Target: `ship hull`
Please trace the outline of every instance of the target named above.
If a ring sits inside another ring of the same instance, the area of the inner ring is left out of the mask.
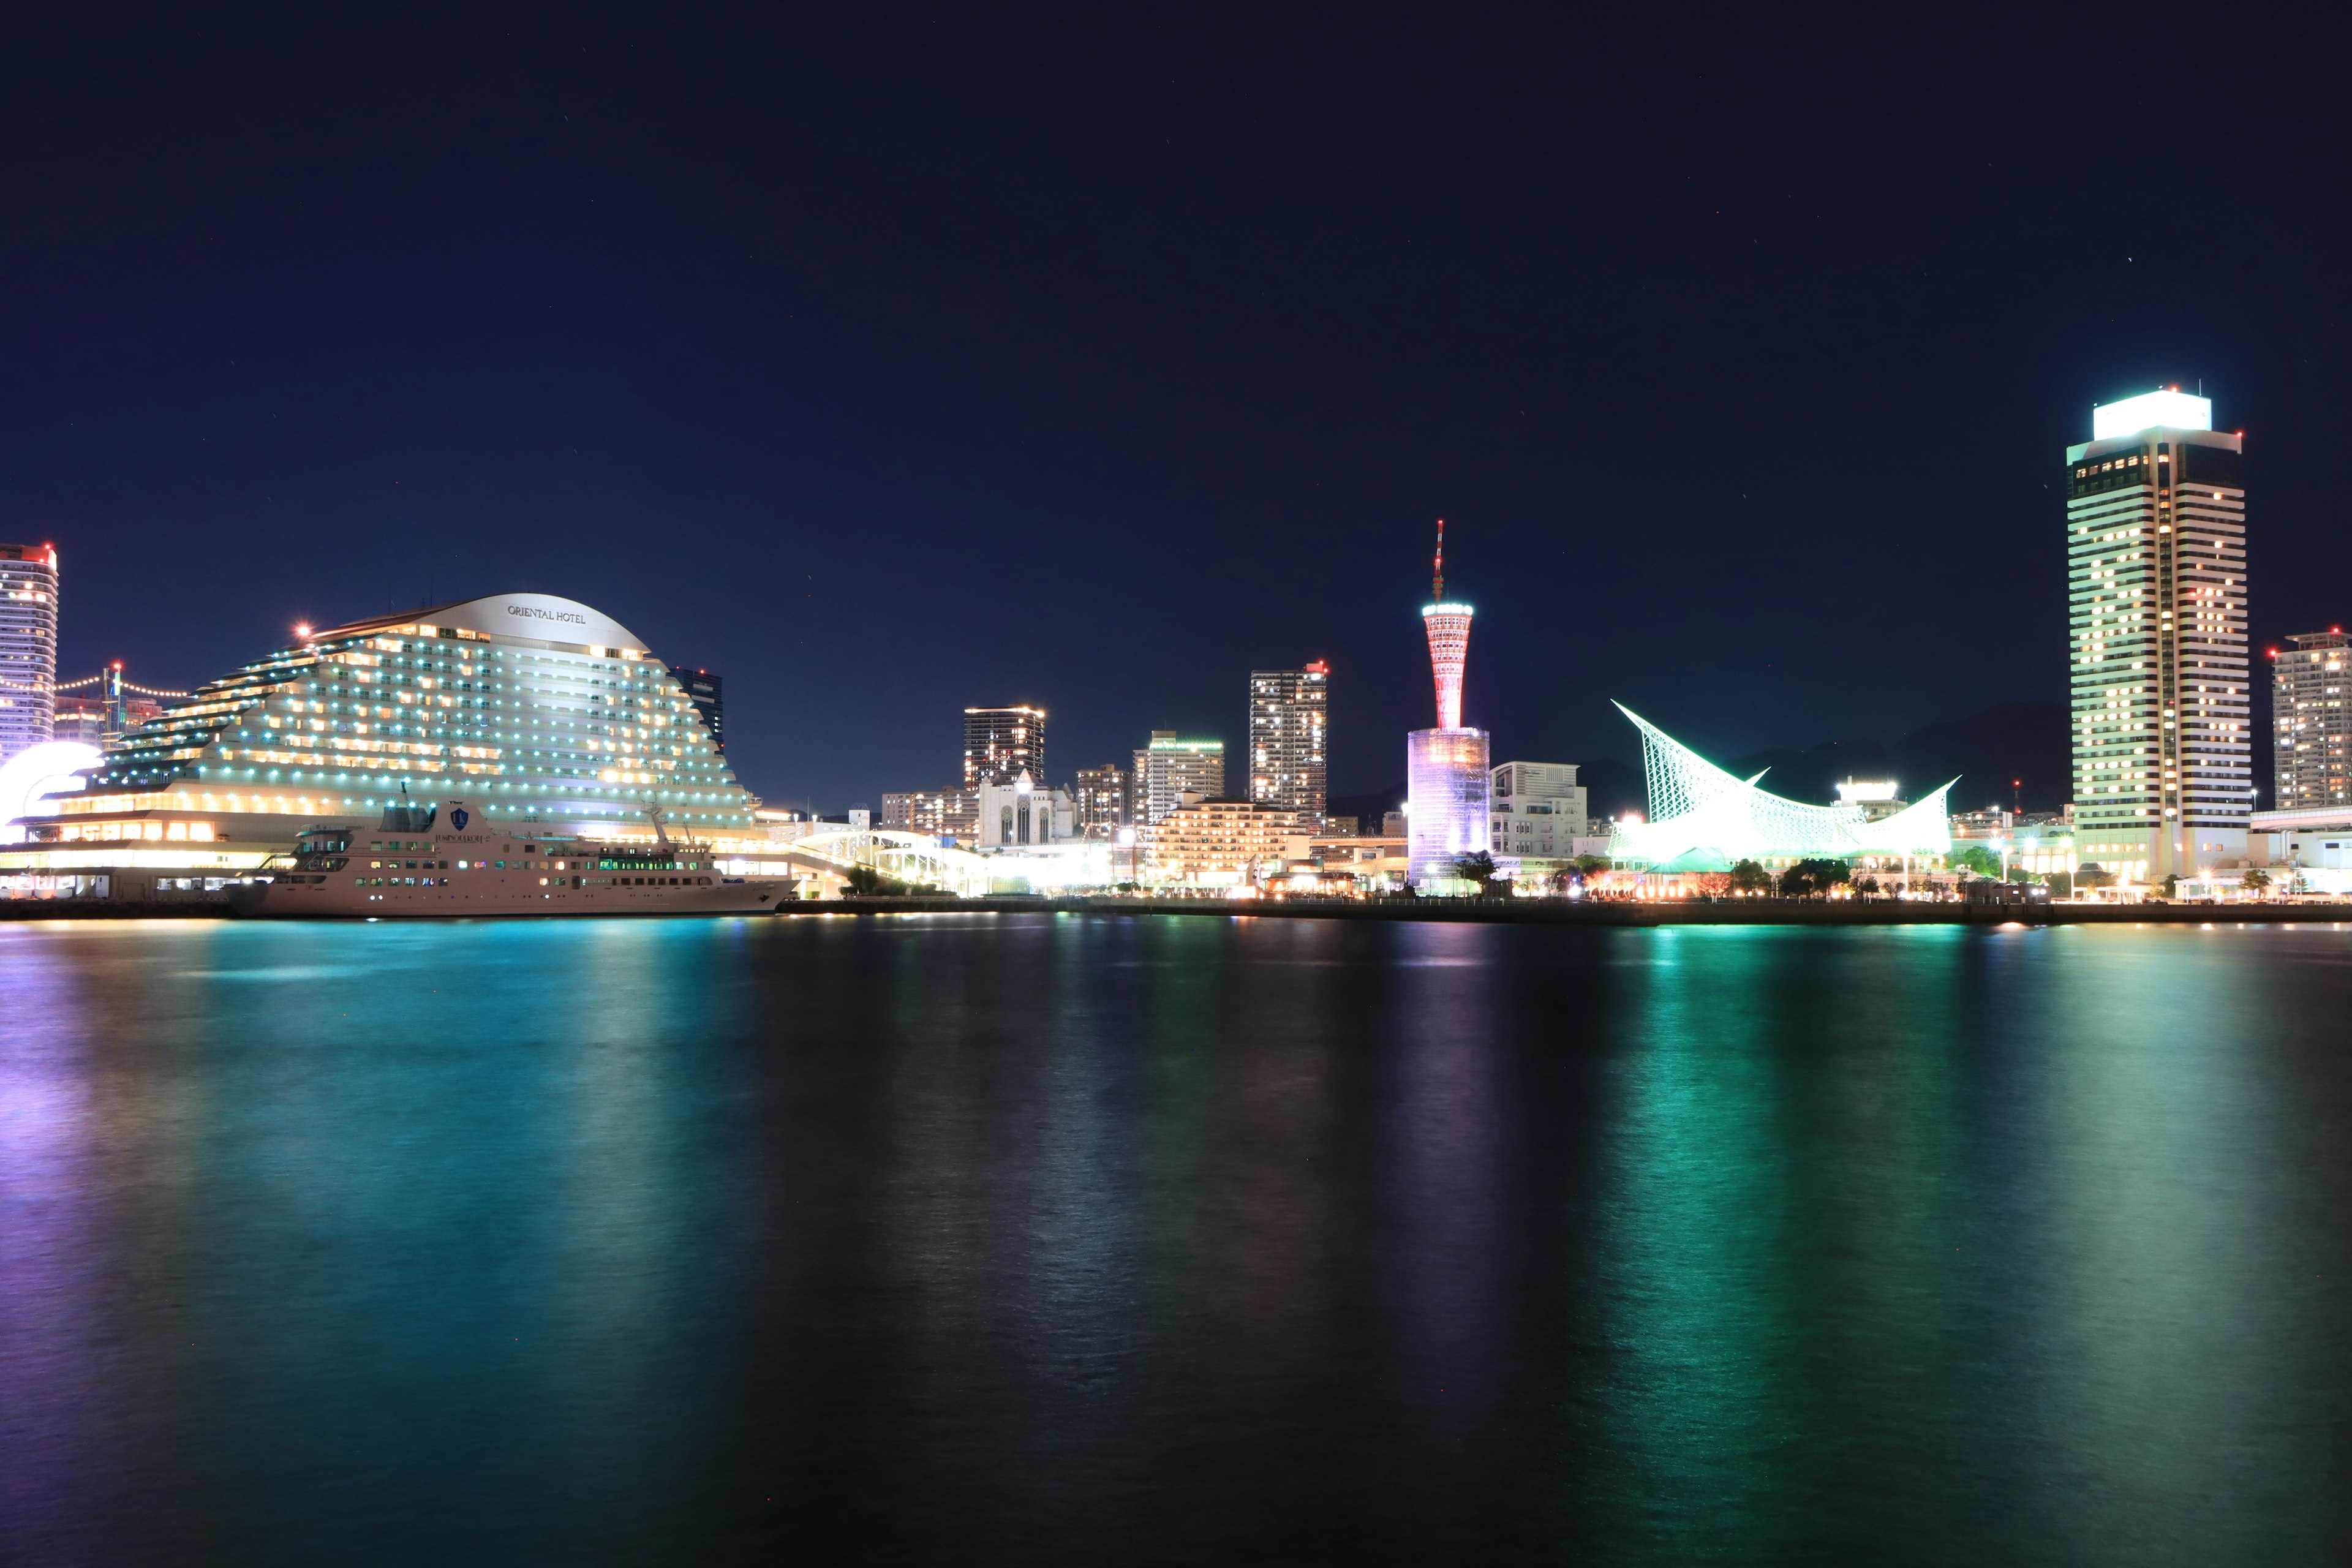
[[[512,878],[520,886],[500,886],[497,872],[477,879],[455,874],[436,886],[353,887],[350,879],[234,885],[224,889],[232,912],[242,918],[403,919],[407,918],[713,915],[772,913],[791,890],[786,883],[712,879],[709,886],[571,886],[572,879],[550,879],[563,885],[538,886],[538,879]]]

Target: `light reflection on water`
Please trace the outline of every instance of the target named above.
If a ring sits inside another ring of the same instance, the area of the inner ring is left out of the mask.
[[[0,925],[0,1560],[34,1562],[1019,1561],[2326,1562],[2343,1555],[2352,1078],[2344,1062],[2352,936],[2313,931],[1568,931],[1256,920],[937,917],[887,920],[376,925]]]

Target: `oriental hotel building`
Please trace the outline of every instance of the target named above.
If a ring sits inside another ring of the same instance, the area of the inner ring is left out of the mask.
[[[61,874],[100,866],[233,875],[290,846],[303,828],[338,820],[373,825],[388,807],[460,805],[518,835],[651,843],[659,836],[719,845],[756,840],[755,800],[737,783],[688,686],[626,628],[589,605],[545,595],[510,594],[387,616],[312,634],[215,679],[123,736],[85,776],[86,786],[26,820],[26,841],[0,850],[0,872]]]
[[[2137,883],[2189,876],[2245,858],[2252,795],[2242,437],[2212,430],[2209,400],[2164,390],[2094,409],[2093,440],[2068,447],[2066,476],[2074,786],[2078,858]]]

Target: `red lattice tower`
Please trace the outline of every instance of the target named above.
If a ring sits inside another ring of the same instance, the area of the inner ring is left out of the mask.
[[[1444,520],[1437,523],[1437,548],[1433,565],[1433,601],[1423,612],[1432,658],[1439,729],[1461,729],[1462,690],[1473,608],[1467,604],[1445,602],[1444,592],[1443,560]]]

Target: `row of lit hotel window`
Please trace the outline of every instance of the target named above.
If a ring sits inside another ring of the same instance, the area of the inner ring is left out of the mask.
[[[164,821],[67,824],[59,827],[59,841],[168,841],[213,842],[215,837],[214,825],[206,822]]]
[[[569,879],[570,885],[575,888],[632,885],[708,886],[711,884],[710,877],[575,877]],[[362,888],[390,886],[451,886],[451,879],[444,877],[355,877],[352,885]],[[543,876],[538,879],[537,885],[543,887],[551,885],[551,879]],[[553,879],[555,885],[562,885],[566,879]]]

